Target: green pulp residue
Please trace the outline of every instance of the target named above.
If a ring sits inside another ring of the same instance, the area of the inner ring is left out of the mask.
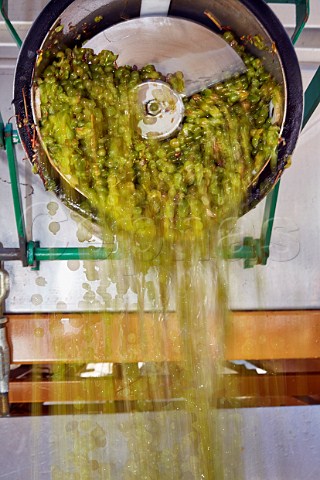
[[[261,170],[268,163],[275,169],[283,100],[281,89],[264,67],[261,60],[246,52],[245,47],[236,42],[230,31],[224,37],[237,49],[247,67],[246,72],[185,99],[185,114],[181,128],[174,137],[166,140],[142,139],[136,127],[136,113],[133,103],[132,91],[141,81],[162,79],[169,82],[175,90],[183,90],[183,79],[180,72],[165,78],[149,64],[140,70],[130,66],[117,67],[115,54],[105,50],[96,55],[92,50],[78,47],[59,52],[37,81],[41,100],[41,116],[40,127],[42,138],[51,158],[64,177],[88,197],[91,205],[106,217],[119,231],[132,232],[138,230],[151,239],[160,232],[166,239],[175,238],[191,229],[198,237],[213,222],[220,221],[228,213],[231,205],[238,205],[244,198],[249,186],[255,182]],[[270,101],[275,106],[276,115],[270,116]]]

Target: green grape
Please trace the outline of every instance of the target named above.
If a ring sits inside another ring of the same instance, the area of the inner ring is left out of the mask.
[[[178,92],[183,92],[184,86],[183,74],[179,71],[165,78],[152,64],[139,69],[128,66],[116,66],[117,55],[104,49],[97,55],[90,49],[76,47],[59,52],[37,80],[41,101],[40,127],[42,139],[51,158],[61,173],[75,186],[79,186],[93,207],[118,228],[127,232],[135,232],[137,225],[143,225],[142,234],[156,236],[156,230],[170,240],[192,226],[194,235],[201,236],[210,223],[221,221],[229,212],[230,206],[240,205],[260,170],[269,162],[272,169],[276,168],[281,119],[283,114],[283,93],[281,88],[263,66],[261,60],[248,53],[232,32],[225,32],[224,37],[242,57],[248,71],[184,99],[185,112],[181,127],[170,139],[162,140],[142,139],[137,128],[136,110],[133,104],[133,89],[141,82],[160,79],[167,82]],[[273,119],[269,114],[271,101],[274,108]]]

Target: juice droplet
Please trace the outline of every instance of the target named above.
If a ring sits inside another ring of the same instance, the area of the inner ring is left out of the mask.
[[[43,302],[43,298],[42,295],[38,294],[34,294],[33,296],[32,294],[31,301],[35,306],[39,305]]]
[[[78,260],[69,260],[67,263],[67,267],[70,269],[68,270],[75,271],[79,270],[80,266],[80,261]]]
[[[86,226],[82,224],[78,224],[78,227],[76,235],[79,242],[86,242],[91,240],[92,238],[92,232],[86,228]]]
[[[49,231],[54,235],[56,235],[60,230],[60,224],[57,222],[51,222],[49,225]]]
[[[95,300],[95,293],[92,291],[88,291],[83,295],[83,299],[87,302],[91,302]]]
[[[47,282],[44,277],[37,277],[35,281],[36,285],[40,286],[44,286],[43,287],[47,284]]]
[[[38,327],[34,329],[34,336],[40,338],[42,338],[44,335],[44,329],[40,327]]]
[[[67,309],[67,305],[66,303],[62,301],[58,301],[56,304],[56,306],[57,310],[61,311],[65,311]]]
[[[59,205],[55,202],[49,202],[47,205],[47,209],[50,215],[53,216],[56,214],[59,208]]]
[[[93,261],[84,261],[84,272],[88,281],[90,282],[91,281],[99,280],[99,270],[95,262]]]

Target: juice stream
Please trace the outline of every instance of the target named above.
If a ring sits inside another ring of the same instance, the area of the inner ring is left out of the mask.
[[[73,402],[81,415],[65,425],[59,420],[54,434],[56,450],[52,471],[53,480],[97,479],[150,480],[167,479],[200,480],[241,480],[241,462],[229,450],[228,457],[237,468],[230,469],[224,460],[226,451],[222,440],[226,427],[218,418],[219,389],[223,381],[224,330],[227,312],[227,294],[220,276],[217,224],[233,211],[237,219],[238,208],[249,187],[256,183],[260,173],[268,164],[272,172],[276,167],[279,130],[278,120],[270,117],[270,101],[281,111],[282,99],[281,88],[264,68],[262,61],[246,53],[244,45],[238,44],[230,31],[225,39],[236,45],[249,70],[246,74],[194,96],[186,103],[186,120],[176,137],[164,143],[142,141],[131,126],[135,115],[130,114],[130,88],[143,80],[162,77],[149,66],[139,72],[130,67],[116,68],[113,52],[103,52],[97,59],[92,52],[77,48],[60,52],[37,84],[41,91],[42,123],[41,130],[44,141],[60,172],[82,191],[102,222],[103,235],[116,226],[111,233],[117,235],[123,260],[109,263],[108,268],[99,268],[100,291],[104,300],[106,332],[112,310],[121,310],[117,335],[119,346],[117,365],[113,365],[113,382],[104,385],[106,400],[101,407],[103,412],[116,415],[90,416],[96,385]],[[89,310],[86,325],[82,326],[86,341],[75,349],[87,349],[94,359],[96,340]],[[130,332],[130,318],[125,297],[129,290],[137,297],[137,319],[134,330]],[[54,379],[67,379],[71,368],[57,364]],[[117,283],[117,299],[109,298],[104,287],[108,282]],[[170,338],[173,311],[178,327],[177,339]],[[106,338],[106,362],[111,355],[113,338]],[[55,407],[55,413],[65,415],[69,410],[64,402]],[[239,445],[236,423],[231,434],[235,448]],[[151,325],[146,315],[151,303],[153,315]],[[87,298],[93,296],[88,277]],[[178,347],[172,357],[172,343]],[[150,353],[150,338],[155,350]],[[129,265],[132,274],[124,274]],[[59,341],[54,346],[59,351]]]
[[[100,270],[101,284],[106,285],[108,274],[112,280],[117,279],[120,293],[129,288],[137,294],[138,320],[134,331],[130,329],[130,312],[122,312],[119,318],[119,344],[123,346],[120,355],[122,360],[113,365],[113,382],[103,386],[98,379],[86,387],[87,391],[72,399],[73,410],[70,417],[70,405],[65,400],[52,407],[52,430],[48,433],[52,447],[51,479],[56,480],[116,480],[156,480],[241,479],[241,460],[237,457],[241,440],[237,423],[231,425],[234,448],[233,463],[237,465],[236,471],[230,474],[230,466],[224,463],[224,445],[222,439],[229,427],[218,419],[219,392],[223,383],[222,370],[223,366],[224,332],[227,310],[226,288],[219,274],[219,262],[213,252],[212,239],[200,242],[191,239],[179,245],[163,242],[159,253],[159,245],[141,249],[138,256],[136,241],[126,237],[122,242],[129,254],[127,260],[115,262]],[[74,343],[73,348],[95,353],[95,345],[93,313],[88,312],[84,331],[85,345]],[[53,369],[53,380],[68,380],[80,366],[57,364]],[[98,409],[103,415],[94,414],[94,394],[99,388],[99,398],[105,394],[106,401]],[[146,318],[147,300],[151,297],[154,309],[151,327]],[[170,338],[173,314],[178,325],[176,339]],[[150,356],[150,335],[154,337],[154,344],[161,343],[161,347]],[[173,340],[179,355],[172,358],[172,344]],[[111,314],[107,311],[103,314],[107,325]],[[107,358],[113,347],[109,341],[106,353]],[[54,340],[56,352],[64,347]],[[35,443],[40,441],[39,431],[35,431]],[[36,467],[34,479],[42,478]],[[157,339],[160,324],[164,334]],[[53,340],[58,332],[52,330]],[[140,358],[135,358],[138,347]],[[40,414],[35,406],[34,415]],[[132,251],[136,255],[132,264]],[[81,325],[72,324],[76,329]],[[129,270],[133,274],[125,275]]]

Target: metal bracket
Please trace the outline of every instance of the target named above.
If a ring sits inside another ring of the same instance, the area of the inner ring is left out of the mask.
[[[26,232],[20,189],[19,180],[18,182],[17,164],[14,146],[14,132],[11,123],[7,123],[4,129],[5,148],[7,153],[8,159],[9,171],[11,183],[11,188],[13,200],[16,223],[18,238],[19,242],[20,258],[23,264],[23,266],[27,266],[26,255]]]
[[[4,124],[2,116],[0,111],[0,149],[4,149],[5,148],[4,133]]]
[[[18,139],[16,132],[12,129],[12,124],[8,123],[4,128],[4,145],[6,150],[8,161],[16,225],[19,241],[19,249],[6,248],[0,247],[0,260],[4,261],[21,260],[24,266],[31,266],[33,270],[38,270],[40,261],[67,260],[96,260],[119,259],[118,244],[114,236],[113,242],[100,247],[85,247],[79,248],[75,247],[57,248],[40,248],[39,242],[31,241],[27,242],[23,210],[22,205],[17,166],[14,145]]]
[[[9,280],[8,275],[5,271],[1,269],[1,262],[0,265],[0,315],[1,313],[1,307],[8,294],[9,290]]]
[[[295,44],[299,37],[305,25],[308,20],[310,12],[310,0],[265,0],[267,4],[268,3],[279,4],[294,4],[296,7],[296,26],[293,34],[291,38],[293,44]]]
[[[2,17],[17,46],[20,48],[22,44],[22,41],[10,20],[9,21],[8,12],[8,0],[0,0],[0,14]]]
[[[251,238],[249,242],[248,237],[244,239],[243,246],[241,245],[236,247],[237,252],[242,252],[243,256],[236,256],[235,251],[233,258],[244,258],[244,268],[250,268],[256,264],[266,265],[269,257],[271,239],[279,191],[280,189],[280,180],[279,180],[267,197],[265,206],[262,226],[261,231],[260,239],[255,239]],[[320,66],[316,72],[305,92],[305,102],[304,117],[302,125],[302,131],[320,102]],[[260,244],[258,250],[252,248],[250,251],[242,247],[248,245],[248,241],[251,246]],[[261,252],[261,255],[256,252]]]
[[[29,241],[27,244],[27,265],[32,267],[32,270],[39,270],[40,264],[41,261],[70,260],[104,260],[111,259],[115,260],[120,258],[118,251],[118,244],[115,238],[113,243],[109,245],[105,245],[101,247],[80,247],[52,248],[40,247],[40,242]]]
[[[270,246],[280,185],[280,179],[267,197],[264,212],[260,238],[256,239],[249,237],[245,237],[242,245],[234,246],[233,253],[228,258],[240,258],[244,259],[244,268],[251,268],[256,265],[266,265],[270,254]],[[293,44],[297,41],[309,17],[310,9],[309,0],[265,0],[266,3],[281,4],[294,4],[296,7],[296,26],[293,34],[291,38]],[[320,66],[311,83],[305,93],[305,108],[303,126],[304,127],[320,101]]]
[[[315,110],[320,102],[320,68],[319,66],[309,85],[305,93],[304,118],[302,128],[303,129],[306,125]]]

